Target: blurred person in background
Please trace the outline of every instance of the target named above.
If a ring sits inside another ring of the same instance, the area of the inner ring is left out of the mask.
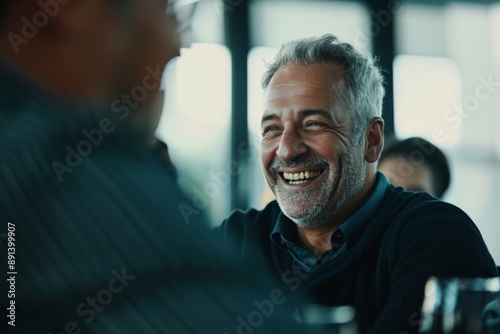
[[[391,183],[404,188],[409,191],[424,191],[438,198],[442,198],[450,183],[450,170],[447,158],[439,148],[422,138],[418,137],[412,137],[402,140],[392,139],[387,142],[381,155],[378,166],[378,170],[385,174]]]
[[[340,42],[333,34],[287,42],[270,63],[263,77],[264,103],[261,124],[262,133],[261,156],[264,175],[276,198],[262,210],[236,211],[223,222],[219,230],[230,241],[239,240],[232,252],[244,264],[257,255],[263,259],[253,270],[260,273],[270,272],[281,281],[289,302],[299,310],[310,304],[330,306],[350,305],[355,307],[361,333],[417,333],[419,326],[420,310],[424,296],[424,285],[430,276],[488,277],[497,276],[495,264],[476,226],[462,210],[450,204],[442,202],[424,192],[416,193],[392,186],[384,175],[377,171],[377,162],[382,151],[384,138],[384,122],[381,116],[384,92],[382,75],[370,56],[360,53],[349,44]]]
[[[287,332],[301,331],[300,327],[281,315],[283,299],[264,278],[260,280],[226,259],[216,240],[211,238],[204,222],[193,217],[187,225],[180,208],[191,203],[182,195],[171,174],[165,171],[164,161],[145,146],[150,143],[160,115],[152,106],[166,62],[179,54],[176,20],[166,0],[26,0],[4,1],[0,3],[0,228],[0,262],[3,273],[0,287],[2,315],[1,332],[26,333],[233,333],[258,327],[258,333],[278,332],[276,323]],[[249,319],[256,311],[262,318]],[[263,317],[270,312],[274,318]]]

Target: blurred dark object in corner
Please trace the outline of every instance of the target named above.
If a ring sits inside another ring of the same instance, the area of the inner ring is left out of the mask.
[[[500,327],[500,277],[488,278],[443,278],[431,277],[427,282],[425,289],[425,297],[422,308],[422,316],[420,324],[420,331],[424,334],[438,334],[443,333],[450,334],[473,333],[499,333]]]

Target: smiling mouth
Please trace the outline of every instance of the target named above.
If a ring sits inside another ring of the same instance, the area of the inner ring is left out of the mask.
[[[304,171],[306,172],[290,173],[284,172],[280,173],[287,182],[292,185],[299,185],[308,182],[313,179],[314,179],[323,173],[323,171]]]

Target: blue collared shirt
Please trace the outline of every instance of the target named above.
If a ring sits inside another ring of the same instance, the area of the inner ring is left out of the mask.
[[[390,185],[386,177],[381,173],[377,171],[375,188],[365,203],[351,216],[342,223],[333,233],[331,239],[332,249],[322,254],[312,254],[306,250],[298,246],[297,226],[281,212],[277,220],[274,228],[271,234],[272,241],[277,245],[284,248],[292,257],[294,261],[300,265],[304,270],[309,271],[326,260],[334,257],[346,251],[350,241],[357,230],[363,226],[380,204],[382,202],[385,192]]]

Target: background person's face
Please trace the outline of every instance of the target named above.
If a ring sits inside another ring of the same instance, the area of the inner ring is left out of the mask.
[[[333,93],[343,79],[341,68],[334,64],[319,64],[317,65],[288,65],[283,67],[275,74],[266,90],[264,99],[265,109],[262,125],[262,158],[263,170],[267,181],[285,215],[291,219],[300,227],[320,229],[325,227],[346,201],[362,189],[365,177],[363,145],[352,145],[352,124],[348,112],[336,103]]]
[[[401,157],[388,157],[379,163],[378,170],[385,174],[391,183],[398,186],[401,186],[407,190],[412,191],[424,191],[434,196],[438,196],[433,186],[431,170],[423,164],[413,164]]]

